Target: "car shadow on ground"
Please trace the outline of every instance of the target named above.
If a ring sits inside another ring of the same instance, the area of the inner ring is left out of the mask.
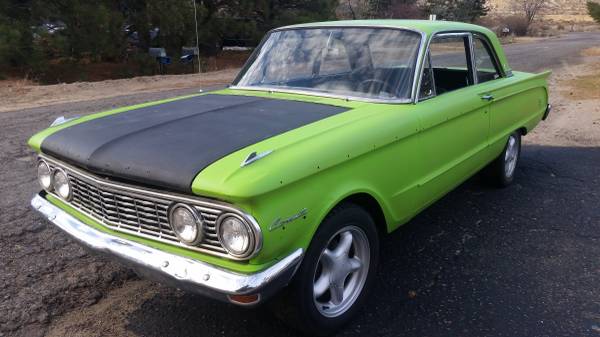
[[[600,332],[600,288],[600,234],[598,230],[600,221],[600,148],[558,147],[525,145],[515,183],[506,189],[491,189],[478,175],[469,180],[408,223],[382,240],[381,261],[377,281],[366,307],[339,335],[345,336],[376,335],[436,336],[459,335],[463,336],[502,335],[589,335]],[[129,315],[127,328],[138,335],[151,336],[290,336],[298,334],[284,325],[266,308],[248,310],[159,286],[158,293]]]

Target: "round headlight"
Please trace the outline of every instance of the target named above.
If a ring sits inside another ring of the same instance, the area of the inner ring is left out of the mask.
[[[52,173],[49,166],[45,161],[41,160],[38,162],[37,169],[38,181],[40,185],[44,190],[49,191],[52,189]]]
[[[218,238],[223,246],[228,252],[230,254],[236,257],[245,257],[251,252],[254,247],[254,238],[253,233],[249,225],[239,217],[232,214],[227,214],[217,221],[217,232]]]
[[[59,169],[55,169],[52,175],[52,181],[54,190],[57,195],[68,202],[72,198],[72,189],[67,175],[64,170],[57,168]]]
[[[202,219],[194,209],[184,204],[176,204],[171,209],[169,215],[169,222],[176,236],[184,243],[190,245],[195,245],[202,241],[203,236],[202,223]]]

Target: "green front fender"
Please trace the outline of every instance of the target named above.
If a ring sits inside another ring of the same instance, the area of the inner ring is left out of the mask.
[[[389,212],[390,207],[369,183],[370,182],[360,179],[345,179],[341,181],[334,178],[353,174],[351,168],[338,168],[322,172],[303,181],[297,182],[257,198],[252,205],[252,212],[263,229],[263,247],[255,262],[262,262],[261,257],[265,258],[273,256],[285,256],[298,248],[307,249],[315,233],[320,225],[333,208],[348,198],[355,195],[368,195],[378,202],[386,222],[391,224],[393,216]]]

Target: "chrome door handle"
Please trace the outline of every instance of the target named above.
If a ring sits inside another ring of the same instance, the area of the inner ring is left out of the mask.
[[[482,100],[491,101],[494,99],[494,96],[490,95],[491,94],[487,94],[482,96],[481,97]]]

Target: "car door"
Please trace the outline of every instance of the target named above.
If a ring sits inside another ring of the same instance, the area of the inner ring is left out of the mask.
[[[424,205],[431,203],[477,171],[485,164],[488,157],[487,150],[489,127],[489,101],[482,99],[477,86],[477,78],[473,62],[472,34],[466,33],[435,34],[430,43],[425,60],[417,104],[420,121],[420,146],[424,164],[424,172],[420,183],[421,197]]]
[[[473,46],[475,66],[478,80],[479,95],[490,101],[490,120],[489,141],[490,154],[492,158],[497,156],[504,148],[509,134],[527,123],[531,118],[531,111],[542,111],[546,103],[542,98],[545,93],[540,93],[541,88],[523,88],[515,91],[515,84],[519,80],[513,77],[508,77],[501,70],[496,54],[485,36],[474,33],[473,38]]]

